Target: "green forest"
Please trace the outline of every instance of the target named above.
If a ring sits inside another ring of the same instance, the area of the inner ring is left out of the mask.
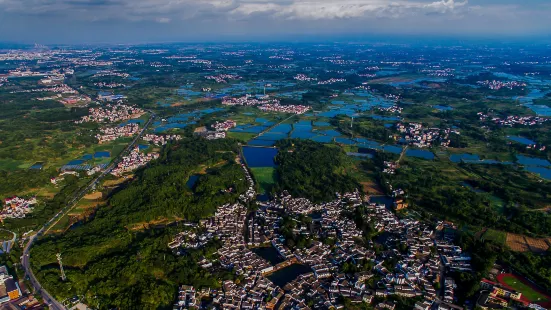
[[[324,145],[311,141],[305,140],[284,140],[278,142],[277,146],[281,148],[275,160],[278,165],[276,171],[277,179],[277,183],[274,188],[275,192],[287,191],[292,195],[296,197],[304,197],[316,202],[329,201],[335,199],[335,193],[341,193],[353,191],[359,187],[358,182],[351,176],[347,173],[347,169],[351,169],[353,164],[341,148]]]
[[[218,281],[217,276],[199,268],[196,264],[200,257],[213,255],[216,247],[215,243],[182,257],[175,256],[167,246],[181,221],[196,220],[212,215],[218,205],[236,200],[247,186],[242,168],[234,162],[238,145],[232,140],[207,141],[203,139],[187,138],[179,143],[167,146],[160,158],[146,169],[138,170],[136,180],[111,196],[108,206],[98,210],[90,220],[72,228],[62,235],[51,235],[44,238],[31,250],[31,262],[40,282],[59,300],[76,295],[83,295],[88,305],[102,309],[112,308],[127,309],[146,309],[170,307],[175,298],[178,285],[185,284],[201,287],[217,287]],[[67,275],[67,282],[61,282],[55,253],[61,253]],[[199,173],[200,177],[193,189],[189,189],[186,184],[190,176]]]

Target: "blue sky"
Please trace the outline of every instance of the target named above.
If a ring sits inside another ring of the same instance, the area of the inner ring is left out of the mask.
[[[0,41],[51,43],[136,43],[174,41],[218,41],[299,38],[338,37],[344,35],[411,36],[512,37],[535,36],[547,36],[551,34],[551,0],[545,0],[0,0]]]

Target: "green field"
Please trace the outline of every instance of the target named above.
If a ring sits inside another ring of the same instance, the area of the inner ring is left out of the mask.
[[[228,132],[227,135],[227,137],[231,138],[244,142],[246,142],[254,138],[257,134],[253,133],[248,133],[232,132]]]
[[[481,238],[486,241],[491,241],[501,245],[504,245],[506,241],[506,234],[505,232],[497,231],[492,229],[488,229]]]
[[[257,168],[251,168],[251,170],[254,176],[259,184],[260,188],[263,193],[266,193],[270,191],[272,187],[275,183],[275,168],[271,167],[259,167]]]
[[[0,240],[10,240],[14,237],[13,233],[10,232],[5,230],[0,230]]]
[[[523,296],[527,299],[532,302],[544,302],[548,300],[548,297],[538,292],[528,285],[527,285],[515,277],[511,275],[505,275],[499,280],[501,281],[516,291],[521,292]]]

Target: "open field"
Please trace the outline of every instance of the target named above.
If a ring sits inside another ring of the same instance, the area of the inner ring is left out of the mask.
[[[507,233],[506,244],[514,251],[520,252],[524,252],[531,251],[535,253],[541,253],[545,252],[549,249],[551,242],[551,238],[534,238],[511,233]]]
[[[551,300],[551,298],[542,293],[531,284],[530,285],[529,281],[521,277],[511,274],[500,274],[497,278],[498,282],[514,290],[522,293],[522,299],[526,300],[530,302],[537,303],[541,305],[548,304]]]
[[[489,241],[491,241],[500,245],[504,245],[506,242],[507,238],[507,234],[504,232],[499,231],[491,229],[488,229],[481,237],[481,239]]]
[[[230,132],[227,132],[227,137],[236,139],[237,140],[244,142],[246,142],[254,138],[257,134],[251,133]]]
[[[271,187],[275,184],[275,168],[271,167],[258,167],[256,168],[250,168],[253,174],[260,186],[262,192],[266,193],[270,191]]]

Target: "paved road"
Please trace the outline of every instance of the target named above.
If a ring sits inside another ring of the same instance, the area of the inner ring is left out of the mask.
[[[145,132],[153,120],[156,116],[154,113],[150,112],[151,117],[131,143],[121,152],[101,174],[94,179],[82,190],[76,193],[63,209],[41,227],[41,229],[33,236],[29,240],[25,247],[21,258],[21,262],[24,270],[36,292],[39,292],[45,302],[52,310],[62,310],[66,309],[62,304],[57,301],[44,289],[43,289],[31,270],[29,259],[30,259],[30,249],[36,239],[44,234],[60,220],[63,216],[74,208],[78,202],[86,193],[97,185],[104,177],[108,175],[124,155],[133,148],[136,143]]]

